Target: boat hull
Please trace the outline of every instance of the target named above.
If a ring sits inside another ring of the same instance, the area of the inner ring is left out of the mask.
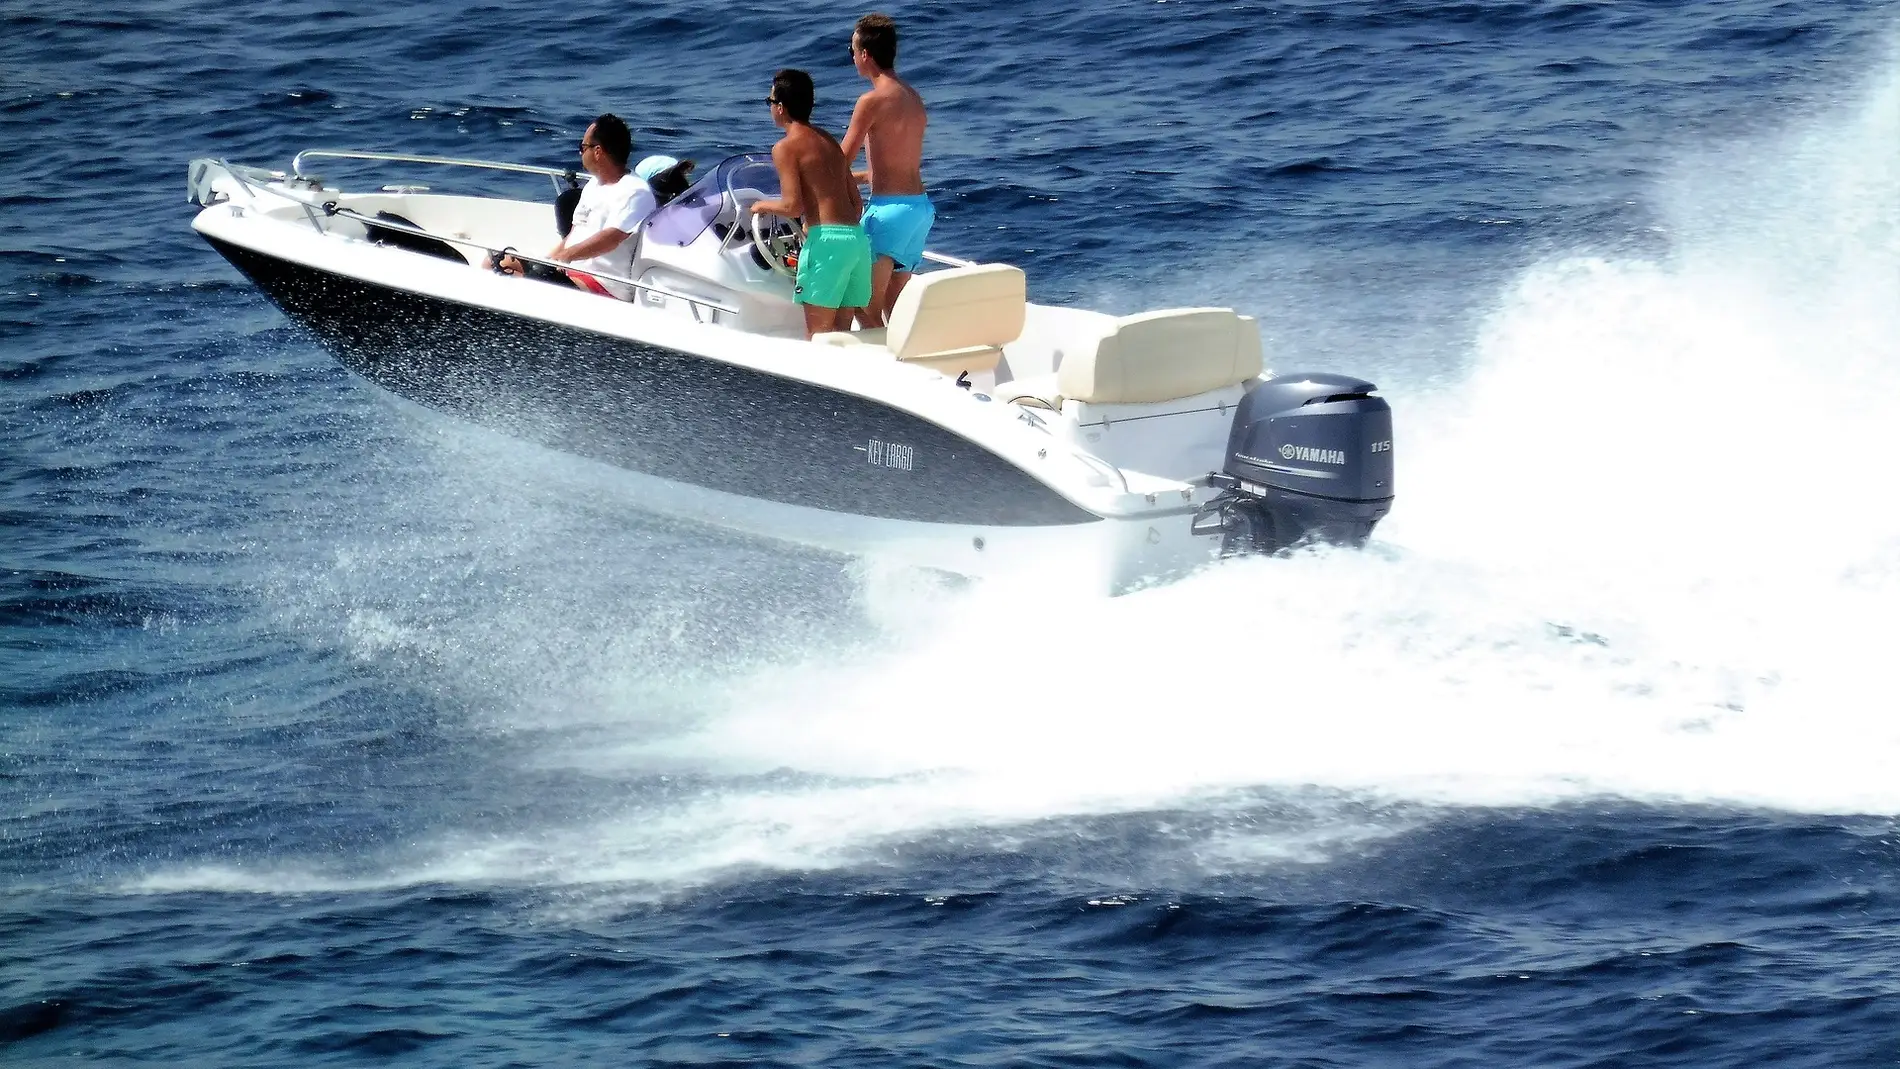
[[[349,369],[392,394],[497,431],[650,476],[739,498],[906,523],[1005,528],[1085,525],[1102,521],[1011,463],[929,420],[865,397],[673,349],[381,285],[275,257],[205,234],[206,240]]]

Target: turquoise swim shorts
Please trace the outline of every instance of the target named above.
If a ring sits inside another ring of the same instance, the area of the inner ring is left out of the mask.
[[[934,208],[926,194],[901,196],[871,196],[863,217],[863,225],[869,237],[873,256],[885,256],[891,259],[897,271],[913,272],[920,262],[928,234],[934,221]]]
[[[871,298],[871,254],[869,241],[862,226],[846,224],[820,224],[809,227],[799,257],[796,276],[795,298],[800,303],[827,308],[859,308],[868,306]]]

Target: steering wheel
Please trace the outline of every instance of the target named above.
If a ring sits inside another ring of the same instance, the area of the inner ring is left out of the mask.
[[[751,239],[755,250],[772,269],[784,275],[795,277],[797,260],[804,238],[804,231],[794,220],[767,213],[752,212],[750,220]]]

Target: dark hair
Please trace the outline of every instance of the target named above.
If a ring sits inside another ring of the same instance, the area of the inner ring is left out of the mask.
[[[629,129],[623,120],[611,113],[603,113],[593,121],[594,139],[619,168],[626,169],[632,148],[632,139]]]
[[[865,52],[883,70],[892,71],[895,67],[898,37],[896,24],[890,16],[882,13],[872,13],[862,17],[856,22],[855,30],[858,48]]]
[[[813,81],[808,73],[798,69],[782,69],[776,73],[773,80],[772,95],[792,119],[799,122],[809,122],[815,96]]]

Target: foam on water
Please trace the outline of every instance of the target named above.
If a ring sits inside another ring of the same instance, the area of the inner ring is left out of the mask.
[[[1517,280],[1483,330],[1471,381],[1440,397],[1400,398],[1403,496],[1377,551],[1233,563],[1177,585],[1105,603],[1045,604],[1025,588],[984,590],[890,638],[892,652],[860,663],[812,662],[802,679],[764,681],[693,744],[722,758],[849,775],[903,775],[948,768],[1017,782],[1014,790],[972,790],[995,809],[1137,804],[1196,790],[1275,782],[1348,786],[1450,801],[1531,801],[1597,791],[1818,808],[1900,808],[1900,793],[1882,773],[1900,736],[1881,711],[1884,636],[1900,633],[1893,596],[1900,554],[1900,501],[1882,490],[1900,408],[1900,67],[1893,67],[1857,108],[1772,141],[1700,155],[1666,188],[1676,248],[1663,262],[1598,256],[1552,259]]]
[[[1477,335],[1470,379],[1439,394],[1394,397],[1400,437],[1399,505],[1372,550],[1229,562],[1179,583],[1108,601],[1049,595],[1026,583],[949,591],[874,570],[863,597],[877,637],[733,677],[696,693],[699,708],[669,733],[640,718],[579,744],[553,739],[536,761],[601,777],[689,775],[717,785],[666,800],[627,803],[594,821],[537,835],[437,842],[368,882],[537,880],[691,886],[735,869],[871,864],[885,845],[977,829],[1036,831],[1050,820],[1174,807],[1210,814],[1245,811],[1267,795],[1300,800],[1308,819],[1294,827],[1214,821],[1182,862],[1203,872],[1314,860],[1397,831],[1434,806],[1534,806],[1601,797],[1873,814],[1900,814],[1900,728],[1886,696],[1889,639],[1900,632],[1900,507],[1884,477],[1900,428],[1900,65],[1891,62],[1857,105],[1776,138],[1695,153],[1658,193],[1672,246],[1665,259],[1600,254],[1553,257],[1515,279]],[[640,666],[596,660],[576,722],[611,724],[616,687],[641,695]],[[201,871],[207,886],[276,889],[277,877]],[[1313,799],[1340,795],[1396,805],[1378,817]],[[147,890],[195,883],[190,872],[151,877]],[[295,889],[324,883],[299,871],[281,879]]]

